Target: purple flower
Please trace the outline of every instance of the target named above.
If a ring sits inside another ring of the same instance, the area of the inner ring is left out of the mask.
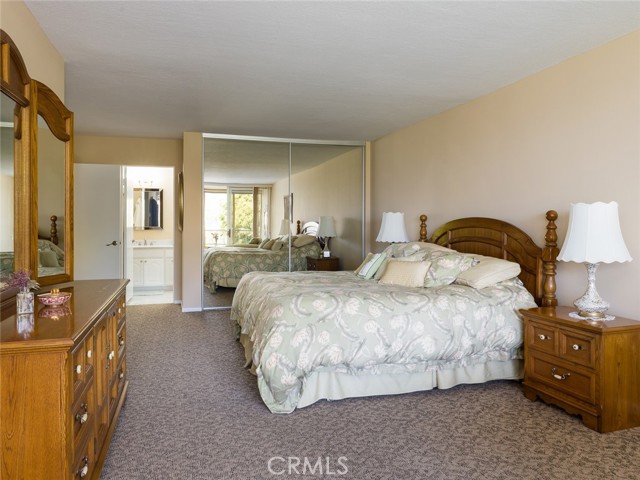
[[[13,273],[5,280],[3,282],[7,288],[17,287],[23,290],[33,290],[39,288],[39,284],[34,280],[30,279],[30,271],[22,270]]]

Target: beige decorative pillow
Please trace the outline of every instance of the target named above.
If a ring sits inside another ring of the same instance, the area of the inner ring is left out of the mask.
[[[268,238],[267,238],[265,239],[264,239],[259,243],[258,248],[266,248],[265,246],[268,242],[272,241]]]
[[[285,246],[285,242],[284,242],[280,240],[276,240],[273,244],[271,248],[272,251],[279,251]],[[286,244],[288,248],[288,241]]]
[[[262,240],[258,237],[253,237],[249,242],[249,244],[254,244],[258,245],[260,244]]]
[[[521,272],[521,268],[519,264],[502,259],[478,255],[473,255],[473,257],[478,263],[467,270],[459,274],[454,283],[470,286],[477,289],[481,289],[518,276]]]
[[[379,283],[390,285],[397,285],[409,287],[424,287],[425,278],[431,266],[431,262],[427,261],[400,261],[397,259],[391,259],[388,262],[384,273],[380,279]]]
[[[316,237],[312,235],[299,235],[292,243],[293,247],[297,248],[313,243],[316,239]]]
[[[424,260],[428,252],[422,251],[416,251],[418,252],[408,256],[396,258],[392,258],[386,257],[375,274],[374,278],[379,280],[385,272],[387,265],[390,260],[395,260],[405,262],[418,262]]]
[[[260,245],[260,248],[271,250],[272,248],[272,247],[276,241],[275,239],[271,239],[267,241]]]

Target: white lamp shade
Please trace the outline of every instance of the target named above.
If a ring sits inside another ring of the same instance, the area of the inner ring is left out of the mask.
[[[321,216],[316,236],[321,237],[337,237],[336,232],[334,218],[331,216]]]
[[[571,205],[568,231],[563,246],[557,260],[593,264],[632,261],[631,257],[623,239],[620,227],[617,202],[604,203],[598,202],[592,204],[578,203]]]
[[[408,242],[409,238],[406,231],[404,219],[404,213],[398,212],[385,212],[384,211],[380,231],[375,241],[382,242],[387,242],[391,243],[398,242]]]
[[[288,235],[290,232],[290,223],[288,220],[284,219],[281,221],[280,232],[279,230],[279,235]]]

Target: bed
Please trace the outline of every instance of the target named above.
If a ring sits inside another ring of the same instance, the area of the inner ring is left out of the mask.
[[[435,231],[430,242],[426,242],[426,216],[421,216],[420,241],[387,247],[387,269],[380,277],[364,278],[352,272],[247,273],[238,284],[230,316],[237,323],[248,366],[255,372],[260,393],[269,410],[275,413],[288,413],[323,399],[335,400],[350,397],[396,394],[440,388],[449,388],[462,383],[479,383],[499,379],[522,379],[522,322],[516,310],[540,305],[555,306],[556,212],[548,211],[545,248],[539,248],[525,232],[503,221],[484,218],[467,218],[449,222]],[[455,274],[451,258],[474,268],[484,263],[487,256],[516,264],[518,275],[491,284],[471,286],[459,283],[463,272]],[[385,280],[392,267],[410,268],[401,263],[412,263],[412,257],[421,256],[412,269],[427,267],[424,284],[409,287]],[[437,284],[437,279],[426,280],[438,268],[445,277],[455,275],[456,282]]]
[[[306,270],[306,256],[320,256],[322,248],[313,228],[313,224],[317,227],[316,222],[307,222],[303,227],[298,220],[297,225],[297,234],[293,236],[283,235],[270,239],[266,239],[254,248],[247,248],[243,246],[215,247],[205,250],[203,258],[203,266],[204,284],[213,294],[217,287],[228,287],[235,288],[245,274],[256,271],[275,272],[286,272],[290,270],[289,259],[289,243],[291,243],[291,271]]]

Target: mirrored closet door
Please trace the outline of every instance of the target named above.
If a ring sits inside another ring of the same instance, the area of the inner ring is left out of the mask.
[[[297,271],[330,264],[336,269],[354,269],[361,262],[363,255],[364,145],[359,143],[332,142],[232,136],[205,134],[203,168],[203,308],[230,308],[236,285],[248,271]],[[330,236],[319,238],[317,230],[322,217],[326,226],[330,223]],[[313,260],[321,258],[327,241],[328,260],[316,264]]]

